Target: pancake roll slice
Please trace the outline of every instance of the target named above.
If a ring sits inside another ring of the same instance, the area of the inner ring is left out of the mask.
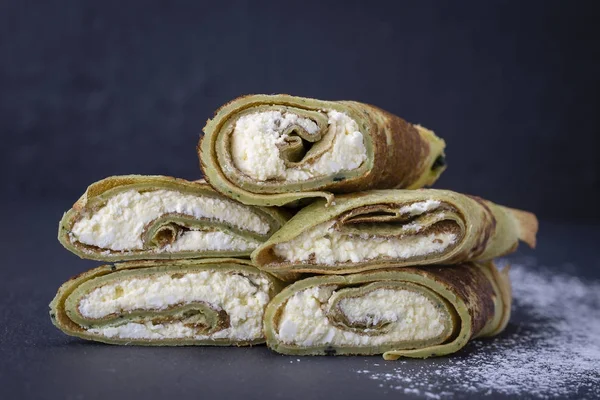
[[[218,259],[131,262],[102,266],[75,277],[62,285],[50,306],[50,315],[53,323],[66,334],[90,340],[114,344],[155,345],[248,345],[264,342],[263,329],[263,317],[266,305],[281,288],[281,283],[270,275],[252,267],[248,261],[224,258]]]
[[[90,185],[84,194],[64,216],[60,222],[58,239],[67,249],[83,258],[104,261],[117,261],[151,259],[175,259],[229,256],[247,256],[284,224],[287,219],[286,214],[274,208],[247,206],[219,194],[203,181],[193,182],[162,176],[150,176],[131,175],[110,177]]]
[[[507,267],[500,273],[491,262],[483,264],[467,263],[444,267],[437,266],[381,270],[345,275],[314,276],[294,283],[275,296],[265,311],[265,331],[268,347],[277,352],[290,355],[364,355],[383,354],[384,359],[393,360],[403,357],[424,358],[452,354],[463,348],[473,338],[496,335],[504,329],[510,317],[511,293]]]
[[[419,190],[381,190],[337,196],[334,204],[327,206],[326,200],[319,200],[301,210],[275,234],[252,254],[252,259],[257,266],[268,271],[333,274],[345,274],[389,267],[394,268],[419,265],[444,264],[455,264],[467,261],[485,261],[507,254],[515,250],[520,239],[534,248],[538,224],[535,215],[527,212],[500,206],[480,198],[445,190],[423,189]]]
[[[421,126],[412,124],[377,107],[353,101],[328,101],[284,95],[251,95],[238,98],[220,108],[212,119],[207,122],[198,150],[205,178],[219,191],[246,204],[268,206],[279,206],[312,198],[324,198],[331,203],[335,193],[347,193],[372,189],[403,188],[417,188],[432,184],[445,169],[444,142],[431,131]]]

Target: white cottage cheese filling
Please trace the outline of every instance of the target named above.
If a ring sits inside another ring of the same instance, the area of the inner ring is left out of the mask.
[[[358,332],[341,329],[333,325],[327,317],[328,311],[332,305],[332,298],[337,286],[318,286],[305,289],[293,295],[287,302],[282,313],[276,332],[277,338],[284,343],[305,347],[325,345],[346,346],[374,346],[403,341],[435,339],[442,334],[449,316],[437,307],[430,299],[418,293],[403,289],[377,289],[359,297],[344,298],[339,303],[339,307],[350,323],[368,324],[364,335]],[[377,329],[367,327],[383,323],[388,326],[379,333]]]
[[[414,221],[403,225],[397,237],[384,237],[370,236],[366,234],[353,234],[343,233],[334,229],[335,221],[330,221],[318,225],[287,242],[276,244],[273,249],[274,254],[290,262],[299,262],[308,261],[319,264],[332,265],[338,263],[352,262],[356,263],[376,259],[382,257],[397,259],[404,259],[442,252],[457,241],[456,234],[449,232],[432,233],[427,235],[413,235],[423,229],[423,226]],[[442,202],[435,200],[425,200],[402,206],[399,210],[400,214],[414,216],[439,208]],[[443,217],[444,213],[438,213],[437,217]]]
[[[237,120],[231,139],[231,154],[234,166],[251,178],[260,181],[265,181],[269,179],[277,179],[295,182],[328,175],[343,171],[351,171],[361,166],[367,157],[363,134],[359,131],[358,124],[346,114],[332,110],[327,113],[329,125],[327,129],[335,135],[332,148],[313,163],[292,168],[287,168],[277,146],[285,142],[288,135],[282,132],[287,128],[296,124],[311,134],[318,134],[318,127],[316,123],[307,118],[300,117],[296,114],[273,111],[259,112],[243,116]]]
[[[432,233],[428,235],[409,235],[398,237],[369,237],[365,235],[347,235],[333,229],[334,222],[328,222],[319,225],[288,242],[278,244],[274,246],[274,253],[288,261],[295,262],[309,261],[320,264],[332,265],[336,263],[353,262],[360,262],[375,259],[381,257],[387,257],[397,259],[407,259],[413,257],[426,255],[443,251],[456,242],[456,235],[450,232]],[[405,231],[419,231],[418,226],[408,224]]]
[[[111,197],[103,207],[91,215],[76,222],[71,229],[70,236],[72,241],[116,251],[143,249],[142,235],[146,225],[165,214],[176,213],[196,218],[203,218],[221,221],[243,229],[262,234],[267,234],[270,228],[266,221],[247,207],[228,200],[188,194],[166,190],[158,190],[140,193],[134,190],[128,190]],[[246,240],[223,232],[218,235],[198,232],[180,237],[181,243],[173,243],[172,250],[179,248],[189,250],[217,250],[222,248],[224,242],[229,242],[238,250],[257,247]],[[192,243],[192,239],[197,239],[196,245]]]
[[[441,204],[441,202],[437,200],[432,200],[428,199],[423,201],[416,202],[402,207],[399,209],[400,214],[419,215],[424,213],[438,208]]]
[[[252,340],[262,337],[262,319],[265,307],[269,301],[269,281],[263,277],[248,277],[235,274],[214,271],[186,272],[182,277],[172,277],[170,273],[124,280],[96,288],[80,300],[78,308],[83,317],[94,319],[102,318],[112,314],[119,314],[137,310],[164,310],[171,306],[188,304],[194,302],[204,302],[216,310],[223,310],[229,315],[230,327],[208,335],[199,335],[191,328],[180,322],[157,324],[150,322],[130,322],[121,325],[92,328],[89,332],[111,338],[152,339],[171,338],[191,338],[195,339],[218,338],[226,338],[240,340]]]

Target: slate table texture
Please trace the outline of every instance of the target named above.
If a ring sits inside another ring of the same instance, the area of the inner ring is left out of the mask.
[[[247,348],[189,347],[174,348],[122,347],[91,343],[64,335],[51,324],[48,314],[48,305],[60,284],[73,275],[98,265],[92,261],[81,260],[63,249],[56,239],[58,221],[70,203],[12,204],[1,208],[10,211],[4,218],[4,229],[0,230],[3,258],[0,272],[0,397],[4,399],[160,399],[219,399],[233,398],[256,399],[345,399],[418,398],[420,394],[398,391],[356,371],[377,368],[378,372],[397,370],[400,365],[418,364],[421,368],[439,368],[443,360],[413,360],[405,364],[384,361],[381,357],[291,357],[274,354],[263,346]],[[534,256],[539,264],[554,270],[563,270],[588,280],[600,280],[600,257],[597,251],[598,225],[577,223],[557,223],[542,221],[538,248],[534,253],[523,247],[508,260]],[[516,311],[507,330],[517,329],[523,316]],[[454,393],[461,398],[480,398],[484,393]],[[504,393],[486,393],[486,398],[509,398]],[[590,397],[581,391],[571,393],[570,398]]]

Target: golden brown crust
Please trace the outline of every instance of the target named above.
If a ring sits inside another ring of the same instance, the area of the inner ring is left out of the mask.
[[[510,270],[510,266],[506,265],[500,272],[497,268],[489,268],[494,277],[494,281],[498,283],[498,295],[503,305],[503,312],[498,325],[496,328],[491,330],[486,336],[493,336],[498,334],[505,329],[510,319],[512,303],[512,287],[509,275]]]
[[[425,269],[432,277],[436,281],[444,285],[449,288],[460,297],[469,305],[468,309],[471,316],[471,331],[473,337],[482,330],[495,313],[494,299],[496,295],[494,288],[484,273],[478,268],[473,268],[472,264],[461,264],[450,267],[429,267]]]
[[[371,120],[375,130],[374,135],[374,157],[375,161],[371,181],[362,183],[361,190],[391,188],[402,188],[411,186],[425,172],[423,164],[430,152],[430,145],[419,133],[417,128],[403,119],[372,105],[362,104],[364,111]],[[351,192],[356,190],[344,191]]]

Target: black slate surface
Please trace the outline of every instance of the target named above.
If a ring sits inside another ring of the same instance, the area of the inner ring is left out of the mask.
[[[444,365],[444,360],[412,360],[408,363],[386,362],[380,357],[290,357],[274,354],[262,346],[251,348],[213,348],[207,347],[163,348],[121,347],[90,343],[66,336],[53,327],[48,316],[48,305],[59,285],[71,276],[99,264],[80,259],[64,250],[55,239],[57,223],[67,204],[41,203],[7,205],[3,210],[12,210],[0,234],[4,258],[0,280],[0,391],[5,399],[31,398],[40,399],[112,399],[143,398],[148,400],[161,398],[184,399],[212,398],[279,399],[340,399],[419,398],[417,394],[403,393],[357,372],[366,369],[380,372],[400,368],[437,368]],[[600,279],[600,257],[595,250],[598,226],[573,223],[554,223],[542,221],[538,250],[534,253],[524,248],[509,259],[517,260],[535,254],[538,264],[591,279]],[[513,333],[527,316],[517,310],[506,332]],[[457,393],[458,397],[479,398],[486,392],[474,393]],[[589,392],[571,392],[571,399],[589,397]],[[493,392],[485,398],[508,398],[508,396]],[[468,346],[458,357],[466,357],[471,350]]]

